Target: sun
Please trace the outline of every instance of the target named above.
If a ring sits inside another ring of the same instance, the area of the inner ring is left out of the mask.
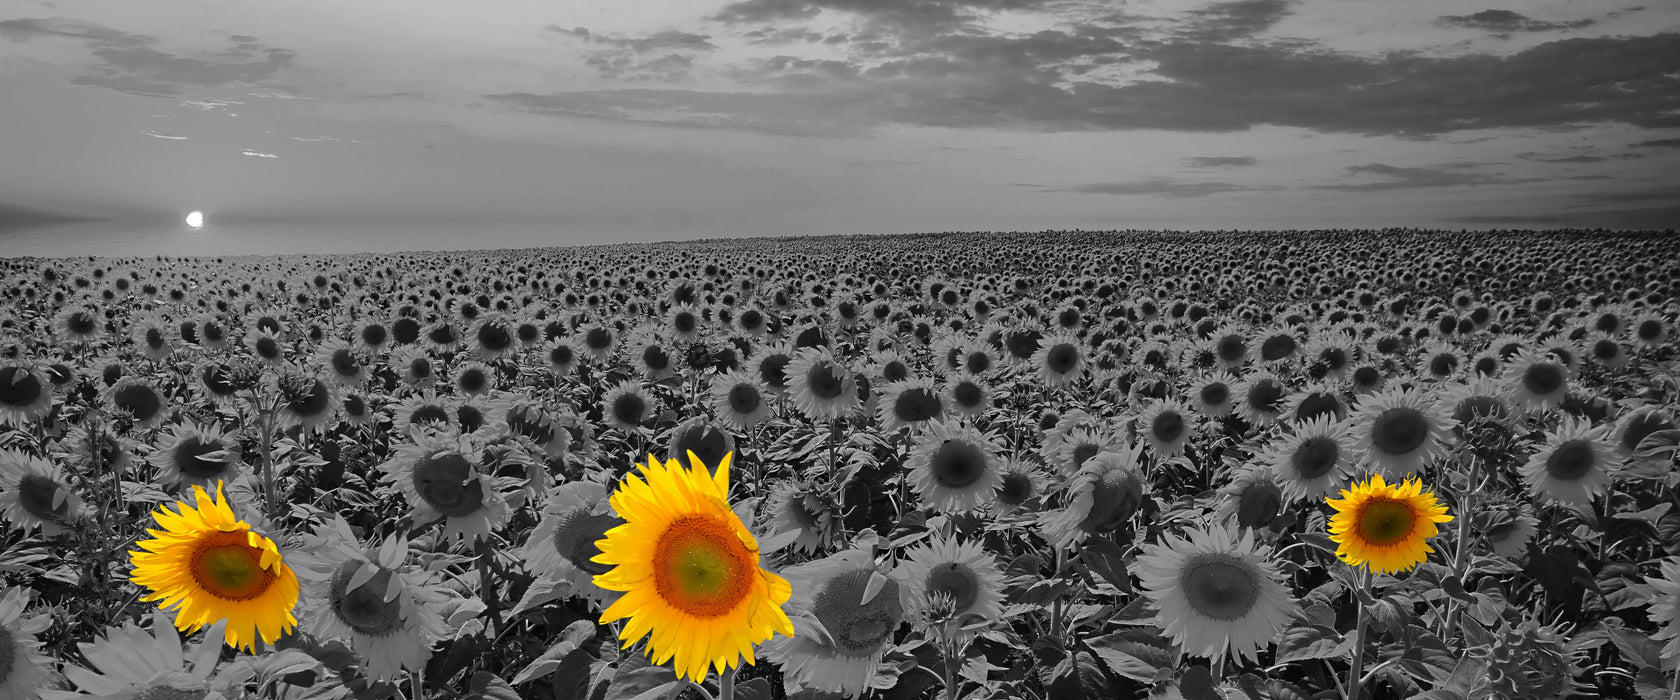
[[[185,221],[188,226],[194,228],[201,228],[204,224],[204,214],[200,211],[194,211],[185,216]]]

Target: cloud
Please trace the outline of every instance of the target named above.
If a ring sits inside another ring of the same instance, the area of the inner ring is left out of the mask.
[[[842,12],[860,17],[868,28],[898,36],[931,36],[973,26],[980,18],[982,13],[1006,10],[1034,10],[1056,5],[1058,0],[745,0],[728,5],[707,19],[728,24],[776,23],[782,25],[815,18],[825,12]],[[853,41],[868,43],[869,39],[852,37]]]
[[[1507,128],[1573,129],[1591,123],[1622,123],[1645,128],[1680,128],[1680,32],[1643,37],[1575,38],[1545,43],[1507,56],[1480,54],[1434,56],[1411,52],[1372,56],[1287,44],[1235,45],[1178,41],[1122,41],[1124,31],[1088,26],[1016,36],[953,34],[921,39],[911,48],[843,61],[786,57],[745,62],[731,72],[744,83],[777,88],[772,92],[602,91],[523,94],[513,103],[541,113],[574,114],[581,103],[596,117],[664,124],[688,124],[784,133],[864,133],[889,125],[1052,132],[1157,129],[1184,132],[1237,132],[1268,124],[1324,132],[1428,139],[1453,132]],[[1144,80],[1081,78],[1082,65],[1137,65]]]
[[[1184,160],[1185,164],[1191,167],[1229,167],[1250,166],[1257,163],[1257,159],[1250,156],[1239,156],[1235,157],[1191,157]]]
[[[1313,188],[1325,190],[1373,192],[1406,189],[1516,184],[1545,181],[1551,178],[1512,178],[1468,172],[1480,165],[1463,163],[1431,167],[1400,167],[1379,163],[1349,166],[1346,170],[1350,176],[1372,175],[1383,179],[1374,182],[1321,185]]]
[[[1441,26],[1460,27],[1483,30],[1495,36],[1507,39],[1513,32],[1541,32],[1583,28],[1593,24],[1595,20],[1587,19],[1564,22],[1554,22],[1535,20],[1513,11],[1498,9],[1490,9],[1468,15],[1452,16],[1443,16],[1436,21]]]
[[[230,48],[217,53],[189,57],[158,50],[156,37],[124,32],[85,21],[57,18],[27,18],[0,21],[0,38],[15,42],[25,42],[43,38],[73,39],[83,42],[100,61],[89,73],[72,79],[73,84],[153,97],[180,97],[183,87],[212,87],[238,83],[259,84],[276,76],[292,66],[297,54],[289,50],[269,47],[253,37],[229,34]]]
[[[1591,155],[1559,156],[1550,157],[1534,152],[1517,153],[1517,158],[1534,162],[1555,163],[1588,163],[1601,162],[1609,159],[1608,157]]]
[[[1632,144],[1631,147],[1638,148],[1680,148],[1680,138],[1675,138],[1671,139],[1660,139],[1643,141]]]
[[[799,43],[812,43],[825,41],[825,37],[820,33],[801,27],[783,27],[785,28],[752,30],[741,35],[755,45],[773,45]],[[845,35],[836,35],[837,39],[824,43],[840,43],[845,41]]]
[[[69,223],[87,221],[101,221],[106,219],[95,217],[68,214],[26,206],[0,202],[0,231],[6,231],[44,225]]]
[[[139,133],[154,138],[169,140],[188,140],[188,137],[182,136],[171,135],[149,130],[140,130]]]
[[[582,27],[568,29],[552,24],[547,32],[582,40],[586,43],[605,47],[585,54],[585,64],[596,68],[603,77],[633,81],[675,82],[687,78],[694,64],[692,53],[716,51],[717,47],[707,35],[670,30],[639,37],[625,37],[601,34]],[[662,53],[656,58],[647,58],[654,53]]]
[[[1274,186],[1260,187],[1239,185],[1225,182],[1186,182],[1168,178],[1149,178],[1143,180],[1119,182],[1092,183],[1066,188],[1045,189],[1044,192],[1064,192],[1089,194],[1165,196],[1179,198],[1192,198],[1224,193],[1280,189]]]
[[[269,159],[279,158],[275,154],[257,151],[256,150],[247,148],[243,151],[243,155]]]
[[[1236,0],[1229,2],[1222,2],[1205,9],[1191,11],[1190,16],[1197,18],[1177,33],[1184,40],[1223,43],[1258,35],[1268,29],[1290,13],[1290,0]]]

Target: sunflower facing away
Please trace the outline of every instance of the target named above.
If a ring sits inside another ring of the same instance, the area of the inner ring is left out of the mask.
[[[197,508],[181,500],[173,513],[166,504],[153,513],[159,529],[147,529],[154,539],[137,542],[141,551],[131,551],[131,581],[149,590],[142,602],[162,601],[160,608],[178,608],[175,625],[188,634],[225,618],[228,622],[223,639],[230,647],[251,649],[258,638],[270,645],[297,625],[293,610],[299,598],[299,581],[272,540],[253,531],[245,521],[236,519],[219,483],[214,498],[200,486],[193,486]]]
[[[1353,483],[1351,491],[1343,490],[1341,499],[1327,499],[1327,503],[1336,510],[1330,521],[1331,540],[1338,544],[1337,556],[1350,565],[1367,567],[1374,573],[1407,571],[1424,561],[1433,550],[1425,540],[1438,534],[1437,524],[1451,521],[1454,517],[1446,515],[1446,507],[1438,504],[1433,493],[1423,493],[1421,481],[1409,478],[1397,484],[1386,484],[1381,474],[1373,474],[1369,481]]]
[[[618,636],[626,648],[651,633],[647,652],[657,665],[673,659],[677,675],[702,682],[711,666],[720,672],[738,665],[743,656],[749,664],[755,663],[754,646],[770,639],[776,631],[791,638],[795,628],[783,610],[793,591],[787,580],[759,567],[758,541],[728,504],[730,453],[713,473],[690,452],[688,469],[673,459],[661,465],[651,454],[639,477],[627,476],[610,498],[611,509],[626,522],[607,531],[597,545],[601,552],[590,561],[615,567],[593,578],[597,586],[625,594],[600,614],[601,623],[629,618]]]
[[[1146,593],[1158,611],[1156,621],[1185,653],[1213,658],[1227,654],[1251,661],[1274,640],[1290,619],[1295,604],[1267,547],[1255,545],[1252,531],[1239,535],[1220,524],[1207,529],[1190,529],[1184,538],[1164,534],[1161,543],[1145,545],[1136,565]]]

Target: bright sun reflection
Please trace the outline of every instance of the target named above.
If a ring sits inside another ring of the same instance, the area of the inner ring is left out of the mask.
[[[186,216],[185,221],[188,226],[195,228],[199,228],[203,226],[204,222],[204,216],[202,212],[198,211],[194,211]]]

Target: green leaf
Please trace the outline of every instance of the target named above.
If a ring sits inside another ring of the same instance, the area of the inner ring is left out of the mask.
[[[564,660],[570,655],[579,651],[581,646],[596,635],[598,626],[590,620],[579,620],[570,624],[561,634],[558,640],[540,656],[513,677],[512,683],[516,685],[545,677],[561,666]]]
[[[1108,536],[1089,537],[1079,556],[1087,565],[1124,594],[1131,595],[1133,591],[1123,552]]]
[[[1309,624],[1295,626],[1285,630],[1278,642],[1276,661],[1282,663],[1327,658],[1335,658],[1343,655],[1342,648],[1343,636],[1333,628],[1324,625]]]
[[[522,700],[521,696],[505,681],[492,673],[481,671],[474,674],[469,687],[469,691],[464,700]]]
[[[1124,631],[1088,640],[1087,644],[1113,673],[1146,684],[1154,684],[1159,678],[1163,669],[1171,670],[1172,664],[1171,655],[1168,650],[1129,639]]]
[[[1620,652],[1622,658],[1643,668],[1652,668],[1660,670],[1664,668],[1661,656],[1661,645],[1643,632],[1616,626],[1606,626],[1610,639]]]

